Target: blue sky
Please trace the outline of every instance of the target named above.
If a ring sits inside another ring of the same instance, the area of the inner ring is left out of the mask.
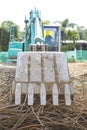
[[[38,10],[39,8],[41,11],[42,20],[44,20],[57,21],[55,20],[61,21],[65,19],[66,18],[68,18],[70,23],[71,22],[78,24],[79,26],[83,26],[87,28],[87,0],[0,0],[0,24],[5,20],[11,20],[20,26],[20,29],[23,30],[25,25],[24,22],[25,15],[26,15],[28,19],[28,17],[30,10],[34,8],[35,6]]]

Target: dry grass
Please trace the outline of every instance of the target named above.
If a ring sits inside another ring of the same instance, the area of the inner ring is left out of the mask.
[[[38,100],[35,100],[35,102],[34,106],[28,106],[25,102],[22,104],[18,106],[13,104],[15,103],[13,102],[9,103],[7,100],[9,96],[9,94],[6,96],[2,97],[2,99],[0,102],[0,130],[87,130],[87,109],[85,109],[85,104],[83,105],[82,103],[76,102],[72,102],[72,106],[69,107],[64,104],[62,100],[59,106],[53,106],[50,99],[51,99],[49,95],[47,98],[47,105],[45,106],[40,106],[39,99],[37,96],[37,98]]]
[[[70,64],[69,65],[69,69],[71,77],[71,80],[73,84],[75,92],[74,95],[74,102],[72,102],[72,106],[69,107],[65,106],[64,101],[61,100],[61,102],[59,106],[53,106],[50,99],[51,99],[49,95],[49,97],[47,97],[47,105],[45,106],[40,106],[39,100],[38,96],[36,99],[35,97],[35,104],[32,106],[31,107],[26,104],[25,101],[26,100],[25,98],[24,103],[18,106],[16,105],[14,105],[14,101],[10,102],[11,97],[9,96],[10,94],[9,89],[10,91],[12,80],[14,77],[14,73],[15,73],[14,69],[9,68],[2,70],[2,68],[1,67],[0,74],[0,89],[2,93],[2,95],[0,92],[0,130],[87,130],[87,63],[72,63]]]

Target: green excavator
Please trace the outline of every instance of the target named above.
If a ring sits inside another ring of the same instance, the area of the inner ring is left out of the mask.
[[[29,20],[25,19],[25,23],[26,27],[25,32],[25,37],[22,48],[22,51],[17,53],[17,63],[16,68],[15,83],[14,81],[12,92],[15,93],[15,104],[18,105],[22,103],[21,96],[22,98],[22,94],[27,94],[27,104],[29,105],[33,105],[34,103],[34,96],[35,94],[39,94],[40,96],[40,104],[42,105],[46,105],[46,96],[48,95],[52,95],[53,106],[54,105],[58,105],[60,98],[59,100],[60,95],[64,96],[66,106],[67,105],[71,105],[71,97],[73,94],[73,88],[71,84],[68,68],[67,60],[66,55],[65,53],[61,52],[61,48],[60,44],[61,40],[61,34],[60,27],[56,25],[43,25],[41,18],[41,13],[39,10],[35,9],[30,11]]]

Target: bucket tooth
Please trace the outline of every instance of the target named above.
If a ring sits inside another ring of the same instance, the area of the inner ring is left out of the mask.
[[[71,97],[70,88],[69,84],[65,84],[65,102],[67,106],[70,106],[71,104]]]
[[[33,105],[34,101],[34,93],[33,84],[31,83],[29,83],[28,88],[28,105]]]
[[[46,91],[45,84],[43,83],[41,84],[40,93],[40,101],[41,105],[46,105]]]
[[[53,105],[58,105],[59,103],[59,92],[58,91],[57,84],[54,84],[53,86],[52,93],[53,101]]]
[[[21,104],[21,83],[16,83],[15,94],[15,104],[17,105]]]

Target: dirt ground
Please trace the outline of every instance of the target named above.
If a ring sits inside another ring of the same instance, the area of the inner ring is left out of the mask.
[[[80,62],[78,63],[70,63],[68,64],[69,68],[69,71],[72,83],[73,83],[74,91],[74,97],[75,101],[79,101],[81,103],[85,104],[86,108],[87,106],[87,62],[82,63],[84,62]]]
[[[10,63],[0,64],[0,130],[5,130],[9,129],[14,130],[52,130],[86,130],[87,128],[87,86],[87,62],[81,62],[77,63],[68,63],[68,65],[70,76],[71,81],[74,88],[74,101],[75,106],[71,106],[68,110],[66,106],[62,107],[62,105],[58,106],[58,108],[51,105],[49,105],[46,107],[40,107],[40,105],[35,108],[33,107],[27,108],[29,107],[25,106],[15,107],[14,105],[8,106],[9,105],[7,101],[8,95],[11,93],[9,93],[12,86],[12,81],[14,80],[15,74],[16,65],[12,63]],[[4,106],[2,105],[3,103],[7,105]],[[44,111],[44,115],[39,113],[43,113]],[[31,122],[31,123],[29,126],[28,123]],[[42,126],[44,123],[44,129]],[[30,116],[27,116],[27,112],[28,114]],[[37,113],[34,112],[37,111]],[[39,115],[36,114],[38,113]],[[39,125],[38,123],[39,121]]]
[[[71,81],[72,82],[74,89],[74,95],[75,99],[83,101],[81,100],[87,100],[87,62],[77,62],[75,63],[68,63],[68,65]],[[12,63],[3,63],[5,64],[0,64],[0,94],[4,93],[10,90],[11,86],[12,86],[12,82],[15,76],[15,71],[16,65]]]

